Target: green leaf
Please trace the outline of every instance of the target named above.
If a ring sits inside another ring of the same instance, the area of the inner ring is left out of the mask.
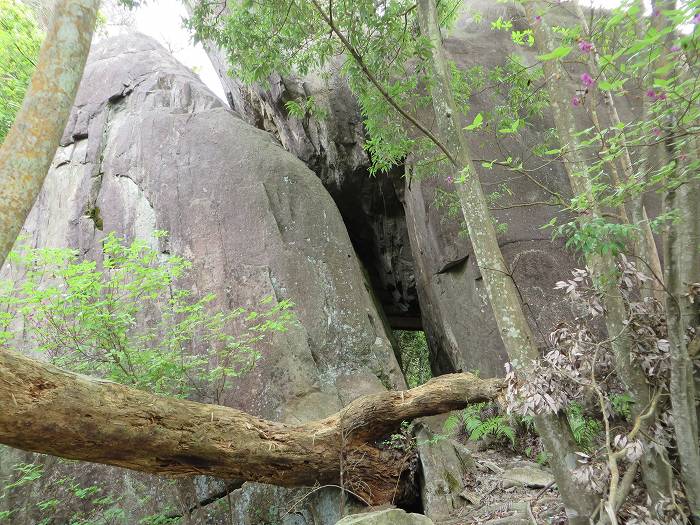
[[[574,48],[571,46],[560,46],[549,53],[542,55],[540,55],[536,58],[541,61],[547,61],[560,59],[565,57],[569,55]]]
[[[601,90],[610,91],[617,91],[623,88],[624,80],[618,80],[613,82],[607,81],[601,81],[597,84]]]
[[[464,128],[465,130],[470,131],[478,129],[480,129],[482,125],[483,121],[483,117],[482,113],[478,113],[475,117],[472,123]]]
[[[664,76],[670,72],[673,68],[677,66],[677,62],[672,61],[667,64],[659,68],[654,71],[654,75],[660,77]]]

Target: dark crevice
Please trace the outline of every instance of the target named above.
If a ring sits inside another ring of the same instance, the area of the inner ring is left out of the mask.
[[[340,184],[330,181],[323,181],[339,209],[354,248],[362,264],[366,268],[372,288],[392,328],[418,330],[422,328],[421,316],[415,279],[414,262],[408,237],[404,208],[397,190],[403,187],[402,168],[398,168],[390,173],[372,176],[363,168],[345,176]],[[310,166],[318,170],[321,166]]]

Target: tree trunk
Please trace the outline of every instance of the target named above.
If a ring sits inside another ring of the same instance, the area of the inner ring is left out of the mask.
[[[220,478],[267,483],[284,486],[307,486],[317,484],[339,484],[340,459],[343,454],[345,486],[372,504],[392,502],[405,463],[392,461],[391,451],[382,449],[377,443],[405,420],[462,408],[469,403],[493,400],[502,394],[505,383],[503,379],[481,379],[466,373],[441,376],[415,389],[364,396],[331,417],[301,425],[292,425],[260,419],[235,409],[155,395],[116,383],[71,373],[12,352],[0,351],[0,443],[25,450],[73,459],[118,466],[144,472],[173,476],[212,475]]]
[[[54,18],[43,44],[38,63],[22,107],[0,150],[0,265],[2,265],[39,193],[64,130],[78,88],[89,51],[100,0],[60,0],[56,5]]]
[[[631,359],[631,343],[626,321],[628,317],[626,306],[617,284],[617,269],[614,257],[607,252],[603,254],[591,253],[584,255],[594,281],[600,289],[605,309],[605,322],[614,357],[617,375],[633,399],[632,416],[635,420],[650,406],[651,395],[644,371],[639,363]],[[587,195],[592,205],[591,213],[595,217],[601,216],[593,195],[588,166],[577,134],[579,130],[573,113],[567,102],[569,98],[562,88],[564,73],[555,60],[542,62],[555,125],[563,153],[564,163],[572,190],[576,194]],[[644,457],[643,468],[644,481],[653,500],[670,497],[668,462],[645,441],[649,453]],[[532,25],[536,47],[541,54],[549,53],[556,48],[552,33],[542,18]],[[529,1],[524,4],[528,20],[536,21],[535,2]],[[654,424],[656,417],[650,417],[644,423],[644,432]]]
[[[650,272],[652,279],[652,290],[642,289],[642,297],[653,297],[662,303],[665,299],[665,293],[663,289],[663,273],[660,258],[643,200],[642,194],[631,196],[628,206],[633,224],[639,228],[635,249],[636,254],[645,264],[647,268],[639,267],[644,271]],[[611,127],[616,136],[622,139],[623,145],[621,153],[621,162],[625,183],[634,179],[634,169],[630,152],[626,145],[625,134],[621,126],[621,120],[611,91],[603,91],[604,101]],[[606,81],[605,73],[599,67],[598,52],[594,49],[590,53],[588,61],[590,69],[589,73],[600,81]],[[578,0],[575,4],[576,13],[584,34],[590,34],[590,30],[584,13]],[[616,169],[613,161],[611,168],[611,172],[615,173]],[[595,113],[595,108],[591,105],[591,112]]]
[[[688,296],[690,283],[700,282],[700,183],[696,178],[666,192],[664,203],[665,211],[680,210],[679,219],[676,223],[668,225],[664,236],[665,252],[665,277],[668,291],[666,309],[671,362],[670,392],[677,449],[681,466],[681,476],[690,508],[693,524],[700,525],[700,457],[694,371],[688,348],[689,328],[694,330],[692,341],[697,344],[699,336],[698,304],[691,302]],[[691,144],[698,139],[692,138]]]
[[[421,34],[430,41],[432,55],[430,61],[433,77],[430,89],[439,135],[453,154],[452,175],[455,181],[470,240],[483,278],[500,334],[512,364],[526,380],[533,365],[540,355],[523,310],[519,295],[499,246],[494,225],[485,196],[472,161],[461,123],[463,116],[459,113],[452,94],[449,69],[443,46],[435,0],[418,0],[418,17]],[[571,476],[571,470],[576,466],[574,442],[568,424],[560,415],[548,414],[535,417],[536,427],[548,450],[552,455],[551,464],[572,525],[588,523],[588,518],[595,508],[598,499]]]

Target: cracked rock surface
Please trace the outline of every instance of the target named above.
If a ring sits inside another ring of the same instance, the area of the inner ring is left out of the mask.
[[[271,76],[268,90],[230,77],[225,52],[210,45],[207,51],[218,72],[230,104],[252,125],[270,131],[286,149],[305,162],[317,175],[337,203],[355,247],[391,325],[396,328],[424,329],[429,343],[433,373],[477,370],[484,376],[502,376],[507,358],[491,310],[483,280],[461,221],[436,205],[436,194],[454,189],[443,175],[422,180],[403,177],[403,166],[390,174],[368,175],[370,162],[363,148],[365,133],[356,101],[345,80],[337,74],[338,63],[329,65],[327,75],[312,74],[302,77]],[[486,193],[498,192],[507,184],[513,197],[497,204],[504,209],[493,210],[497,222],[508,225],[498,238],[524,302],[534,333],[543,342],[543,334],[571,314],[560,296],[553,290],[554,282],[569,277],[569,270],[577,265],[575,258],[564,249],[562,241],[552,242],[550,231],[539,228],[554,217],[554,206],[522,204],[548,201],[551,196],[541,188],[541,184],[569,198],[568,180],[561,164],[555,162],[536,173],[537,183],[519,173],[497,166],[487,171],[477,162]],[[523,24],[517,7],[485,0],[476,0],[470,3],[444,41],[448,55],[463,72],[482,64],[485,71],[505,65],[511,52],[521,57],[524,64],[536,63],[534,49],[513,45],[507,32],[494,32],[489,24],[500,17]],[[471,150],[478,159],[503,159],[508,153],[530,159],[532,147],[543,140],[545,130],[553,126],[547,115],[528,129],[528,136],[521,141],[488,131],[470,135]],[[312,96],[323,116],[308,115],[301,119],[289,115],[284,104],[291,100],[302,101]],[[471,97],[469,119],[479,112],[486,114],[495,103],[480,92]],[[430,123],[434,120],[431,114],[422,114],[422,121]],[[526,169],[536,169],[537,161],[526,161]]]
[[[319,179],[297,158],[283,149],[271,135],[251,126],[227,107],[194,75],[151,38],[134,34],[105,40],[93,47],[75,106],[44,187],[22,231],[29,244],[40,247],[71,247],[90,258],[99,257],[101,238],[113,231],[130,239],[152,239],[152,246],[164,253],[183,256],[194,263],[189,284],[197,294],[216,293],[217,307],[255,307],[264,296],[293,300],[299,323],[260,345],[262,357],[254,371],[232,383],[221,402],[259,416],[289,422],[301,422],[326,416],[361,395],[390,388],[406,388],[383,321],[376,307],[338,209]],[[52,467],[52,476],[67,471],[81,479],[98,479],[100,484],[127,497],[130,522],[135,523],[153,510],[171,507],[174,515],[207,499],[207,481],[174,483],[113,468],[69,464]],[[153,504],[137,506],[137,484],[146,486]],[[17,456],[1,455],[0,474],[4,475]],[[153,231],[166,229],[168,236],[155,241]],[[16,524],[34,523],[30,512]],[[27,492],[27,508],[32,508],[33,495]],[[50,487],[46,484],[42,498],[49,499]]]

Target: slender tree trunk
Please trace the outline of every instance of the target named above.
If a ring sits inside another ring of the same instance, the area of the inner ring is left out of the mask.
[[[663,274],[659,254],[650,225],[646,209],[644,205],[642,195],[631,196],[628,206],[632,222],[639,228],[638,236],[635,248],[636,253],[648,266],[647,270],[653,273],[652,290],[642,290],[643,296],[652,297],[663,303],[665,296],[663,289]],[[629,150],[626,145],[625,134],[621,127],[621,120],[611,91],[603,91],[604,103],[611,126],[617,137],[622,140],[621,161],[624,181],[634,180],[634,169]],[[588,62],[591,76],[602,81],[606,80],[605,73],[599,69],[598,52],[594,49],[590,53]],[[590,34],[587,21],[579,2],[575,2],[575,9],[584,34]],[[617,171],[613,162],[611,169],[612,175]],[[591,106],[591,111],[596,112],[595,108]]]
[[[460,125],[463,118],[459,113],[452,94],[448,63],[444,53],[435,0],[418,0],[418,18],[421,32],[432,44],[430,61],[434,78],[430,88],[437,125],[441,139],[453,154],[454,162],[451,169],[454,178],[472,246],[484,281],[500,334],[512,364],[526,380],[530,371],[540,354],[523,311],[519,295],[499,246],[493,221],[469,151],[466,139]],[[572,478],[571,471],[576,465],[573,442],[568,425],[561,415],[539,415],[536,419],[537,429],[552,457],[552,464],[558,487],[566,505],[571,524],[585,524],[595,508],[598,499]]]
[[[664,233],[664,242],[666,293],[666,314],[671,362],[670,394],[677,451],[681,468],[681,477],[690,509],[692,523],[700,525],[700,437],[698,433],[698,410],[696,394],[694,369],[688,345],[700,345],[700,305],[698,301],[692,302],[688,295],[690,284],[700,282],[700,182],[695,173],[687,173],[689,160],[697,160],[700,155],[700,142],[695,136],[687,139],[677,139],[679,144],[668,138],[662,152],[663,164],[677,158],[675,168],[667,184],[671,187],[664,197],[664,211],[679,211],[679,221],[667,224]],[[676,0],[652,0],[652,8],[661,12],[676,8]],[[654,18],[654,26],[657,31],[663,31],[669,23],[664,14]],[[670,31],[664,40],[664,48],[669,49],[677,35]],[[662,67],[668,64],[667,52],[662,52],[656,66]],[[676,71],[667,75],[679,74],[688,77],[684,72]],[[679,182],[677,188],[673,182]]]
[[[81,78],[90,47],[99,0],[60,0],[56,5],[54,17],[42,47],[38,63],[22,107],[0,150],[0,265],[2,265],[39,193],[64,130]]]
[[[263,420],[231,408],[159,396],[119,384],[68,372],[12,352],[0,350],[0,443],[34,452],[128,468],[134,470],[171,476],[211,475],[227,479],[262,482],[285,486],[307,486],[316,484],[338,484],[341,451],[345,460],[344,484],[370,503],[391,503],[404,465],[375,444],[406,420],[462,408],[471,403],[494,399],[503,394],[505,381],[501,379],[481,379],[466,373],[440,376],[417,388],[399,392],[385,392],[359,398],[338,413],[321,420],[301,425],[291,425]]]
[[[679,220],[667,226],[664,237],[665,255],[665,275],[667,286],[666,310],[671,359],[671,373],[670,390],[677,450],[681,467],[681,476],[691,511],[693,524],[700,525],[700,456],[694,371],[688,348],[690,329],[694,330],[692,342],[698,344],[700,326],[698,316],[698,304],[690,301],[688,296],[689,284],[700,282],[700,181],[696,178],[666,192],[664,203],[665,210],[679,210]]]
[[[626,323],[628,317],[625,303],[617,285],[617,270],[614,258],[609,254],[586,254],[586,262],[603,296],[606,327],[615,359],[615,367],[618,376],[633,399],[632,416],[636,419],[650,406],[651,396],[645,373],[640,364],[632,360],[630,339]],[[584,159],[584,152],[577,138],[578,129],[574,114],[568,106],[569,97],[562,87],[564,73],[556,61],[545,61],[543,65],[554,121],[562,147],[565,166],[573,192],[589,196],[592,208],[591,212],[594,217],[600,217],[600,212],[595,204],[587,164]],[[668,463],[646,443],[648,452],[643,463],[643,474],[649,493],[655,501],[671,496]],[[538,23],[532,24],[537,49],[543,55],[556,48],[552,34],[542,17]],[[536,16],[534,2],[528,0],[525,4],[528,20],[534,21]],[[655,418],[651,417],[644,421],[644,431],[653,425]]]

